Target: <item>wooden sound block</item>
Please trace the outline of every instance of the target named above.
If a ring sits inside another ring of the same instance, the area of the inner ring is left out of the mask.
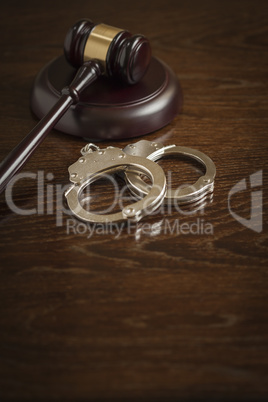
[[[100,140],[128,138],[144,135],[157,130],[168,124],[180,111],[182,106],[182,93],[179,82],[175,74],[160,60],[153,58],[143,79],[138,84],[127,85],[103,76],[85,90],[82,95],[80,102],[69,109],[55,127],[58,131],[93,140]],[[42,118],[56,102],[59,98],[61,89],[71,83],[76,71],[62,56],[48,63],[40,72],[35,80],[31,96],[31,109],[38,118]]]

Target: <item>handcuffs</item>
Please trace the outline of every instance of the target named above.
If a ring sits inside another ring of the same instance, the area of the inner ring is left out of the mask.
[[[73,164],[68,169],[71,183],[73,183],[65,193],[68,205],[73,214],[78,218],[83,221],[91,223],[108,223],[124,221],[132,221],[137,222],[145,216],[150,214],[156,210],[162,203],[176,203],[181,205],[194,203],[198,201],[202,201],[207,195],[213,192],[216,169],[215,165],[209,157],[200,151],[190,148],[173,145],[164,146],[163,144],[145,140],[141,140],[136,143],[128,145],[123,149],[111,146],[101,150],[96,144],[88,144],[81,149],[82,156]],[[122,172],[131,193],[137,197],[137,201],[125,207],[119,212],[108,214],[97,214],[84,209],[80,201],[81,195],[84,189],[89,185],[106,174],[117,173]],[[167,189],[165,174],[163,170],[155,161],[166,155],[178,155],[176,154],[189,157],[201,163],[207,171],[192,185],[175,189]],[[151,180],[152,184],[148,184],[142,179],[142,175],[146,176]]]

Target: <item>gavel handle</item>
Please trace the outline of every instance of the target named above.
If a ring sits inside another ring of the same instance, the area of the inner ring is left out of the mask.
[[[89,85],[95,81],[102,72],[99,64],[95,61],[88,61],[80,68],[70,86],[63,89],[61,97],[51,109],[30,132],[11,152],[0,165],[0,193],[4,190],[7,185],[14,175],[17,174],[36,149],[46,137],[50,131],[56,124],[72,104],[77,103],[83,90]]]
[[[62,95],[61,97],[48,113],[40,121],[31,131],[9,154],[0,165],[0,193],[3,191],[8,183],[12,178],[24,165],[28,159],[45,138],[49,132],[54,126],[66,111],[73,103],[73,98],[69,95]]]

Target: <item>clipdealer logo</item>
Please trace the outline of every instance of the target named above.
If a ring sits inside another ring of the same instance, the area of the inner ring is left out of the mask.
[[[229,192],[228,199],[228,208],[230,213],[239,223],[248,228],[258,233],[262,232],[263,228],[263,191],[259,189],[260,190],[251,191],[251,199],[250,218],[248,219],[242,217],[233,211],[231,207],[231,199],[236,193],[241,192],[246,190],[247,188],[246,178],[244,178],[234,185]],[[254,188],[261,187],[263,183],[263,171],[259,170],[249,176],[250,188]]]
[[[56,226],[63,226],[63,215],[71,217],[73,213],[67,208],[65,208],[63,200],[65,191],[69,188],[69,184],[64,186],[60,184],[45,183],[53,180],[54,176],[52,173],[45,174],[42,170],[35,173],[26,172],[17,174],[10,182],[5,191],[6,201],[11,211],[19,215],[28,215],[39,214],[56,215]],[[228,208],[232,217],[242,225],[249,229],[258,233],[262,232],[263,228],[263,193],[262,189],[263,181],[263,171],[259,170],[249,176],[249,180],[251,192],[251,199],[250,218],[247,219],[241,216],[236,212],[232,210],[231,201],[234,195],[247,190],[247,182],[245,177],[234,185],[229,192],[228,197]],[[150,233],[155,236],[158,233],[175,234],[213,234],[213,228],[209,223],[202,220],[195,222],[191,229],[191,223],[181,223],[178,218],[172,221],[165,218],[156,224],[150,224],[144,223],[140,224],[136,224],[135,233]],[[35,180],[37,184],[37,203],[36,208],[22,208],[16,205],[13,199],[13,187],[19,180],[26,178]],[[95,225],[80,226],[85,224],[72,219],[67,219],[67,225],[66,229],[68,234],[75,233],[80,234],[83,232],[88,235],[106,233],[110,231],[111,234],[116,236],[123,231],[123,225],[116,228],[112,225],[101,228]],[[181,215],[191,215],[196,214],[197,210],[188,213],[178,210]],[[129,231],[134,230],[133,225],[129,224]],[[204,214],[204,208],[199,212]],[[199,227],[196,233],[193,229]],[[164,213],[164,211],[160,211],[160,215]],[[205,223],[208,224],[205,229]],[[75,226],[74,221],[77,222]],[[87,228],[91,226],[90,230]]]
[[[56,226],[60,227],[63,226],[63,216],[72,217],[73,215],[72,211],[67,207],[64,196],[65,192],[69,189],[70,184],[66,185],[56,184],[50,183],[54,178],[54,174],[41,171],[36,173],[26,172],[17,174],[12,179],[8,185],[5,192],[6,201],[11,211],[19,215],[55,215],[56,219]],[[18,205],[13,198],[13,191],[17,182],[24,179],[32,180],[36,182],[37,197],[36,198],[36,206],[31,205],[31,207],[24,205],[22,207]],[[206,205],[212,201],[212,196],[208,195],[206,198],[189,209],[182,209],[179,204],[172,205],[171,203],[167,205],[162,204],[156,211],[150,212],[151,216],[156,214],[160,216],[171,214],[172,210],[183,216],[192,216],[198,213],[203,215]],[[133,202],[133,198],[125,193],[128,188],[126,184],[123,188],[119,188],[118,183],[113,179],[111,181],[113,186],[114,198],[113,202],[108,207],[101,211],[104,214],[111,213],[114,206],[118,203],[121,210],[124,208],[124,203]],[[180,223],[178,218],[171,228],[171,220],[164,219],[165,225],[165,232],[171,234],[176,233],[187,234],[194,233],[194,225],[191,230],[187,228],[188,223]],[[70,220],[67,220],[67,233],[71,233],[71,229],[79,234],[86,231],[84,228],[84,223],[78,222],[76,226],[77,230],[72,229],[74,226],[74,217]],[[136,229],[144,233],[149,231],[155,233],[155,227],[144,223]],[[99,234],[103,231],[95,224],[88,223],[85,227],[93,227],[90,232]],[[199,222],[197,225],[199,227],[198,232],[204,234],[207,232],[203,230],[204,224]],[[90,186],[86,194],[86,199],[90,200]],[[121,229],[116,228],[116,231],[121,233]],[[114,225],[110,225],[111,231]],[[129,225],[130,229],[134,227]],[[113,176],[109,176],[111,180]]]

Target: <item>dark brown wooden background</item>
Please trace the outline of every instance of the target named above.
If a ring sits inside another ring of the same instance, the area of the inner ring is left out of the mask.
[[[264,230],[260,234],[243,226],[232,217],[228,210],[228,193],[236,183],[259,170],[263,170],[265,190],[267,165],[268,69],[268,14],[266,1],[179,1],[165,0],[124,2],[119,0],[107,1],[13,1],[1,2],[1,45],[0,154],[1,160],[35,124],[36,118],[30,113],[29,102],[31,87],[36,75],[45,64],[62,53],[62,44],[68,28],[78,19],[85,17],[145,34],[150,39],[154,54],[166,62],[179,77],[184,93],[184,111],[168,126],[146,137],[150,140],[162,138],[165,144],[174,143],[199,149],[209,155],[218,167],[213,204],[207,206],[203,215],[185,216],[174,212],[168,217],[173,224],[176,219],[190,224],[199,218],[213,225],[214,235],[140,234],[123,232],[117,240],[111,235],[96,234],[90,239],[81,234],[66,234],[67,217],[63,216],[63,225],[57,227],[55,205],[53,214],[21,216],[11,212],[1,194],[0,347],[0,399],[130,401],[202,400],[247,401],[268,400],[267,278],[267,216],[264,214]],[[53,173],[54,179],[45,181],[45,185],[66,185],[68,181],[67,167],[77,159],[84,141],[53,131],[27,164],[23,171]],[[36,181],[30,179],[16,183],[14,201],[21,208],[35,208],[37,204]],[[250,190],[234,195],[232,207],[239,215],[250,218]],[[186,164],[168,160],[162,165],[167,169],[177,169],[176,180],[187,179],[196,175]],[[142,222],[156,225],[164,216],[155,214]],[[122,141],[117,144],[124,147],[128,142]]]

